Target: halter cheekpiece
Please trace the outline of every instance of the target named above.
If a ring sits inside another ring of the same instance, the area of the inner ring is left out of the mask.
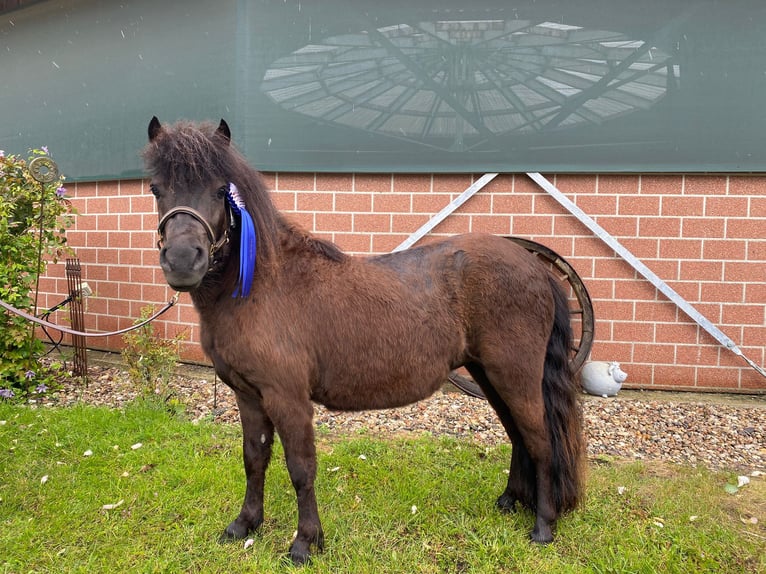
[[[240,237],[239,270],[237,286],[232,296],[244,298],[249,295],[254,275],[256,259],[256,234],[253,221],[237,188],[233,183],[229,183],[225,201],[227,224],[220,238],[217,238],[214,229],[201,213],[189,206],[176,206],[163,215],[158,224],[158,232],[160,236],[157,244],[160,249],[164,242],[164,229],[168,221],[176,215],[181,214],[189,215],[201,224],[205,230],[210,244],[208,255],[210,271],[218,261],[215,256],[220,249],[229,242],[230,230],[235,228],[238,220],[233,216],[238,214],[240,223]]]

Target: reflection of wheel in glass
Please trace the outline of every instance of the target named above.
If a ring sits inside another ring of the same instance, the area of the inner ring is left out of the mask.
[[[570,367],[573,372],[578,372],[587,359],[591,349],[594,338],[594,316],[592,302],[583,282],[572,266],[564,259],[551,249],[539,243],[527,239],[515,237],[506,238],[517,243],[535,255],[549,267],[555,275],[568,284],[565,288],[568,292],[570,301],[570,313],[574,337],[571,353]],[[465,393],[478,398],[486,398],[479,385],[469,378],[453,370],[448,377],[450,382]]]
[[[493,19],[405,23],[323,38],[272,62],[264,76],[261,89],[279,107],[320,120],[452,151],[468,150],[507,133],[528,134],[587,125],[600,125],[610,119],[653,107],[677,82],[681,70],[671,55],[643,40],[614,31],[587,28],[546,21]]]

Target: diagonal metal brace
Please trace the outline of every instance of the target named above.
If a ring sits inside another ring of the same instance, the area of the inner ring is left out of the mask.
[[[612,249],[646,279],[722,345],[740,357],[761,375],[766,377],[766,371],[744,355],[735,342],[731,339],[651,270],[616,239],[561,192],[557,187],[541,174],[536,172],[528,172],[527,175]]]

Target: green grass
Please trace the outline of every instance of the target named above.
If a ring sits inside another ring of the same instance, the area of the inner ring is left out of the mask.
[[[560,520],[555,543],[545,547],[532,546],[526,539],[534,518],[527,512],[507,516],[494,510],[494,500],[504,486],[510,451],[507,447],[487,449],[473,443],[427,437],[384,441],[361,436],[341,439],[320,435],[317,493],[326,537],[326,549],[303,572],[403,573],[426,572],[616,572],[765,572],[763,514],[766,489],[761,478],[732,496],[723,491],[734,475],[663,465],[603,461],[590,467],[587,498],[583,508]],[[237,514],[244,490],[239,428],[212,424],[196,425],[140,404],[121,411],[81,406],[65,409],[31,409],[2,403],[0,413],[0,507],[0,572],[283,572],[294,568],[284,559],[296,522],[295,499],[278,445],[269,471],[266,489],[266,523],[252,546],[217,543],[219,532]],[[744,525],[739,517],[754,514],[762,519],[758,525]],[[109,511],[101,507],[121,501],[121,505]]]

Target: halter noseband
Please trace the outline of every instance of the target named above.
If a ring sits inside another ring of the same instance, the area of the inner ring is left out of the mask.
[[[229,228],[234,226],[234,220],[230,212],[231,210],[227,201],[223,201],[226,208],[226,215],[228,222],[222,235],[219,239],[216,239],[216,234],[212,227],[202,214],[190,207],[186,206],[178,206],[171,209],[160,219],[157,230],[161,238],[157,241],[157,247],[161,249],[164,242],[164,229],[168,221],[177,214],[186,214],[190,216],[200,223],[205,230],[210,242],[209,255],[209,265],[211,269],[215,262],[214,257],[215,253],[221,249],[229,240]]]
[[[162,248],[164,241],[164,229],[168,221],[176,215],[182,214],[188,215],[203,225],[210,242],[208,268],[209,272],[217,262],[215,255],[229,240],[230,230],[240,226],[239,247],[239,271],[236,288],[231,297],[248,298],[253,281],[255,270],[257,246],[257,237],[254,222],[247,210],[246,205],[236,186],[230,182],[227,186],[226,196],[224,200],[225,210],[225,215],[227,222],[221,237],[217,239],[213,228],[201,213],[188,206],[178,206],[171,209],[161,218],[158,224],[158,231],[160,238],[157,243],[158,248]]]

